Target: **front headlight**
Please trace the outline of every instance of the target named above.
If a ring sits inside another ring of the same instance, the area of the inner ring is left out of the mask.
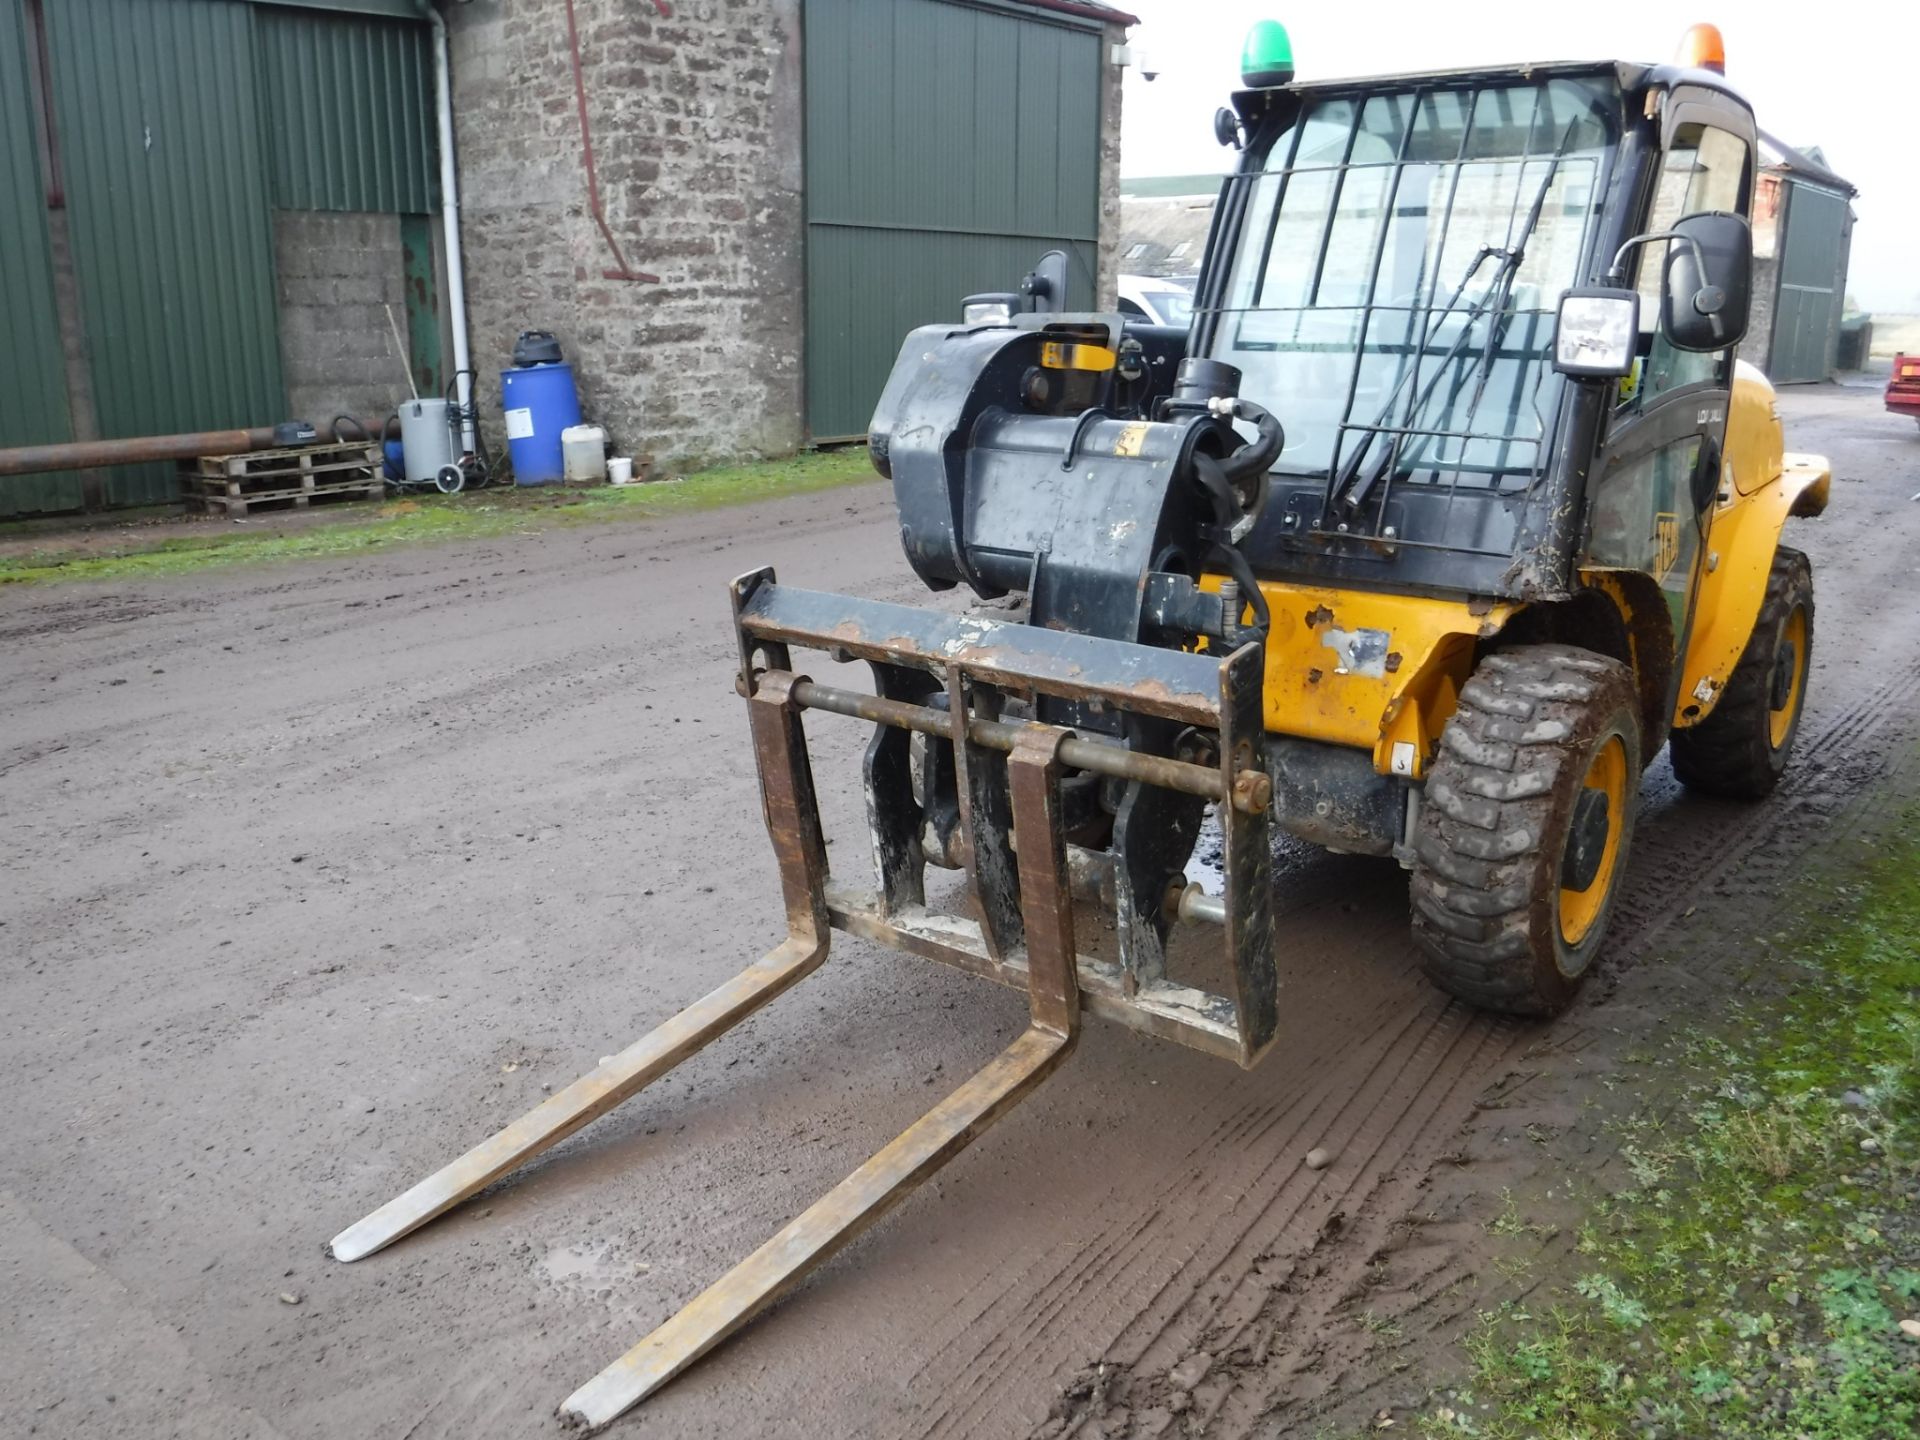
[[[1630,289],[1590,288],[1569,290],[1560,301],[1553,360],[1558,372],[1580,377],[1620,377],[1632,372],[1638,334],[1639,295]]]
[[[1005,323],[1010,320],[1011,312],[1010,304],[1003,300],[987,301],[970,301],[963,305],[963,323],[967,325],[994,324]]]

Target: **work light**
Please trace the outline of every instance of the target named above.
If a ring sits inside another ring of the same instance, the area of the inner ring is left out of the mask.
[[[1005,295],[968,297],[962,304],[963,323],[967,325],[1002,324],[1009,322],[1013,307],[1013,297]]]
[[[1561,299],[1556,332],[1554,366],[1561,373],[1581,377],[1617,377],[1631,373],[1638,331],[1639,296],[1633,290],[1610,288],[1578,288],[1567,291]]]

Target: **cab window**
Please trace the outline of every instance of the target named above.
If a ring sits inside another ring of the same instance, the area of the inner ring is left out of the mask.
[[[1744,141],[1727,131],[1696,123],[1681,128],[1665,157],[1646,229],[1649,234],[1665,231],[1684,216],[1709,211],[1740,212],[1748,181],[1749,150]],[[1641,406],[1681,386],[1723,378],[1723,368],[1730,363],[1730,352],[1690,353],[1672,348],[1659,328],[1662,275],[1667,244],[1642,246],[1638,255],[1638,289],[1640,296],[1644,359],[1636,399]]]

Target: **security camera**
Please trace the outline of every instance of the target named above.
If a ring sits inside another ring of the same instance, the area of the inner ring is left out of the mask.
[[[1158,62],[1157,57],[1147,52],[1141,52],[1138,61],[1139,72],[1143,80],[1151,82],[1160,77],[1162,67]]]

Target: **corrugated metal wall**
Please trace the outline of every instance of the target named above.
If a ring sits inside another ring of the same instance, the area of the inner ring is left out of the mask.
[[[422,213],[438,208],[427,26],[267,5],[257,11],[262,101],[267,124],[272,201],[277,208]]]
[[[816,439],[862,434],[902,340],[913,326],[959,318],[959,301],[970,292],[1013,289],[1046,249],[1063,248],[1073,257],[1069,302],[1082,307],[1093,303],[1098,234],[1102,35],[1098,26],[941,0],[805,0],[804,21],[808,296],[806,374],[809,431]]]
[[[57,118],[98,420],[103,437],[260,425],[279,419],[284,397],[278,345],[271,229],[252,6],[220,0],[61,0],[47,7]],[[109,472],[108,504],[157,503],[175,498],[175,478],[166,466],[141,466]]]
[[[1832,365],[1843,304],[1849,204],[1843,196],[1795,180],[1789,183],[1779,245],[1779,292],[1773,319],[1774,326],[1769,375],[1777,383],[1810,382],[1826,380]]]
[[[5,357],[0,388],[0,447],[63,442],[71,438],[63,356],[55,301],[44,182],[39,162],[37,132],[32,113],[33,90],[22,0],[0,0],[0,298],[0,351]],[[0,516],[72,509],[80,505],[81,489],[77,476],[56,474],[0,479]]]

